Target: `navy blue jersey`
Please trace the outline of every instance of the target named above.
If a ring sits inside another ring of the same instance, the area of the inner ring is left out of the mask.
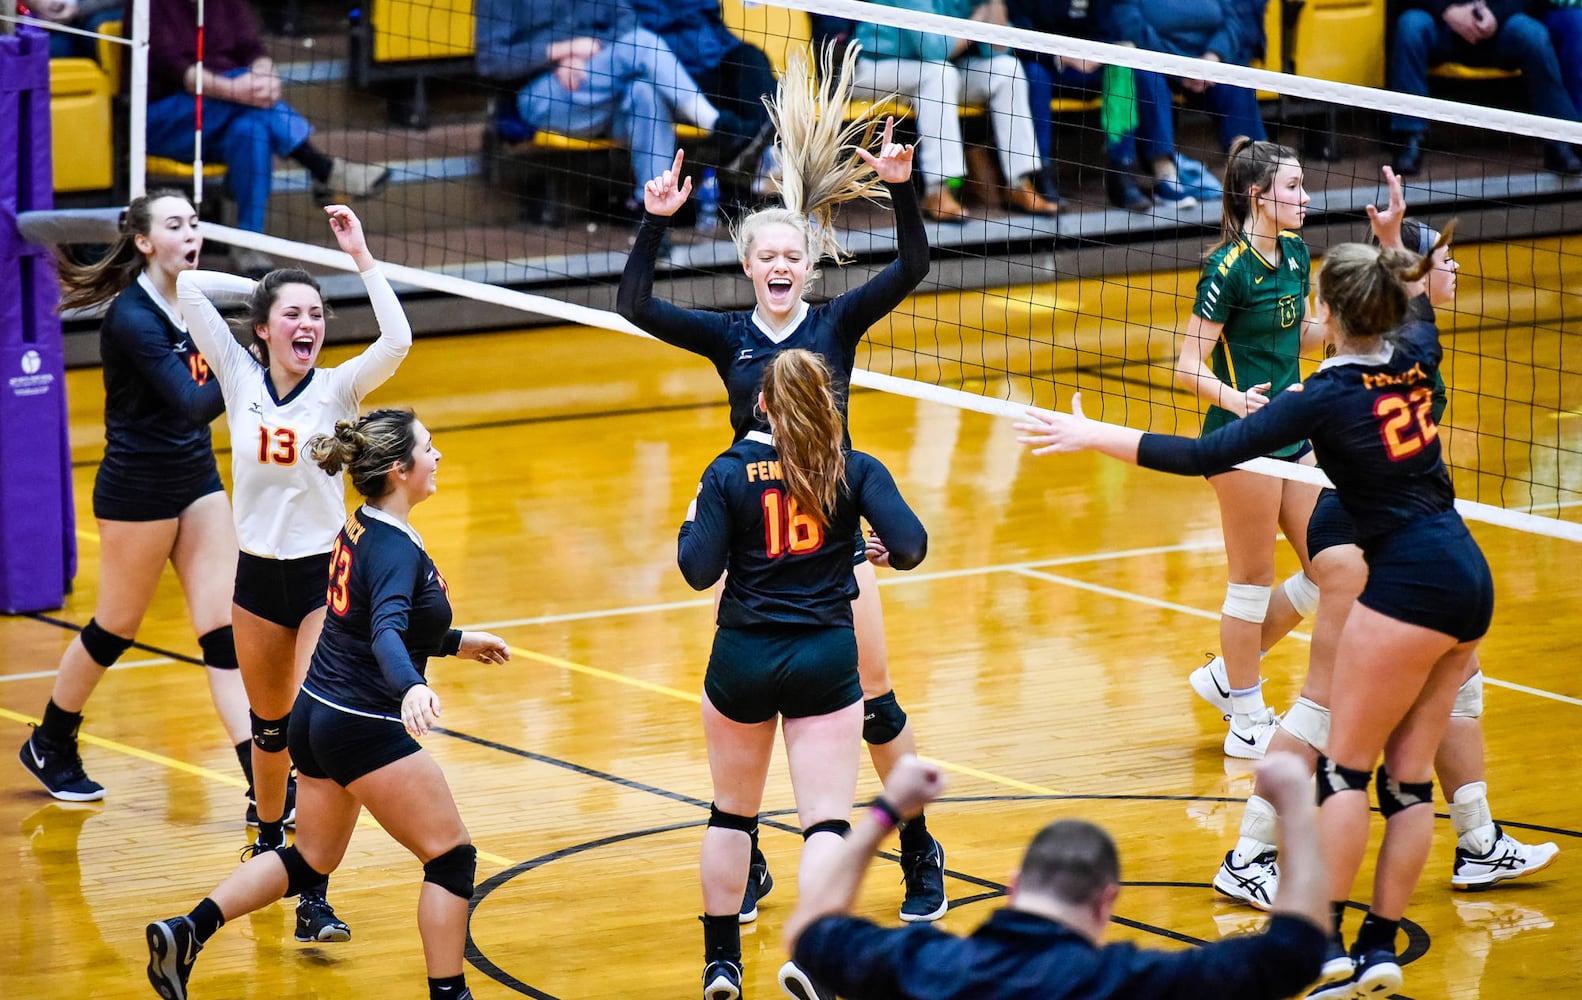
[[[1433,410],[1435,378],[1442,354],[1435,325],[1414,320],[1391,335],[1378,355],[1331,357],[1304,384],[1303,392],[1284,392],[1264,408],[1199,439],[1145,434],[1138,450],[1139,465],[1187,476],[1222,469],[1304,439],[1311,439],[1319,464],[1334,484],[1344,507],[1356,523],[1359,543],[1367,551],[1371,542],[1406,525],[1454,508],[1454,491],[1442,457]]]
[[[618,310],[623,317],[661,341],[701,355],[712,362],[726,386],[734,441],[752,430],[769,431],[768,424],[753,412],[766,364],[780,351],[800,347],[822,357],[831,369],[837,403],[844,420],[858,343],[868,330],[902,302],[929,272],[929,249],[921,212],[911,183],[888,185],[896,218],[898,258],[870,280],[824,304],[809,307],[795,329],[777,343],[755,322],[753,310],[726,312],[685,309],[652,297],[654,270],[667,219],[645,216],[624,271],[618,295]]]
[[[156,302],[143,281],[134,281],[113,300],[100,326],[102,373],[105,389],[105,463],[159,479],[161,470],[179,471],[181,480],[190,476],[193,463],[214,463],[209,423],[224,410],[219,382],[210,376],[208,365],[187,334],[176,325],[170,314]]]
[[[1410,301],[1406,320],[1399,332],[1389,335],[1391,340],[1407,339],[1420,341],[1431,337],[1437,341],[1438,335],[1435,314],[1430,300],[1426,294],[1421,294]],[[1433,401],[1431,409],[1431,417],[1436,424],[1441,423],[1448,404],[1447,389],[1442,370],[1436,365],[1433,374]]]
[[[822,529],[798,509],[782,477],[779,456],[767,434],[752,432],[709,465],[701,482],[695,520],[682,523],[679,536],[678,563],[690,586],[701,591],[714,585],[723,571],[729,570],[717,617],[718,625],[735,628],[767,625],[852,626],[851,603],[859,594],[852,568],[852,538],[859,528],[859,517],[867,517],[889,550],[892,567],[909,570],[923,560],[927,545],[926,531],[901,496],[889,472],[878,460],[862,452],[848,452],[845,486],[827,523]]]
[[[402,697],[409,688],[424,682],[427,658],[440,654],[453,618],[446,585],[429,556],[406,529],[373,513],[365,506],[350,514],[331,551],[327,598],[327,615],[304,685],[313,695],[337,707],[398,718]]]

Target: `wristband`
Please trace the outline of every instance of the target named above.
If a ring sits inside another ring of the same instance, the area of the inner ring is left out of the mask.
[[[890,802],[881,795],[875,798],[870,804],[871,814],[876,821],[887,830],[892,830],[898,827],[902,821],[901,815]]]

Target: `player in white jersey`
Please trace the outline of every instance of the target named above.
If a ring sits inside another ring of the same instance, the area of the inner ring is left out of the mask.
[[[340,247],[352,257],[366,286],[380,330],[379,338],[354,359],[333,368],[315,367],[325,338],[325,310],[317,281],[302,269],[277,269],[258,281],[215,272],[188,271],[178,283],[178,301],[190,332],[222,388],[232,444],[232,503],[240,550],[233,602],[233,620],[241,672],[252,712],[254,778],[259,834],[251,852],[269,851],[284,845],[284,826],[293,811],[287,795],[291,760],[286,752],[290,712],[323,626],[331,548],[346,517],[342,478],[327,476],[301,453],[313,435],[335,433],[338,422],[356,420],[362,399],[393,375],[411,346],[411,329],[397,297],[369,251],[358,218],[344,205],[325,207]],[[323,884],[304,892],[298,905],[296,936],[300,941],[346,941],[350,931],[324,900]],[[252,349],[240,345],[211,300],[246,301]]]

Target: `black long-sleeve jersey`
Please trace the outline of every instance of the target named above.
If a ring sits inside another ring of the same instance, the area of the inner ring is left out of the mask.
[[[209,423],[224,410],[219,382],[211,377],[207,363],[190,338],[152,296],[142,281],[135,281],[114,299],[100,326],[100,341],[105,398],[105,463],[156,481],[166,469],[182,480],[191,477],[193,463],[214,463]]]
[[[349,516],[332,549],[328,583],[326,620],[304,684],[309,694],[333,706],[385,717],[399,717],[401,701],[407,689],[424,682],[427,657],[441,655],[453,617],[446,584],[414,534],[394,520],[364,505]]]
[[[845,419],[851,374],[855,366],[857,347],[867,330],[900,304],[929,272],[929,247],[918,200],[911,183],[888,185],[896,220],[898,258],[864,284],[822,304],[808,307],[798,326],[777,343],[755,321],[754,310],[722,312],[681,308],[653,297],[653,278],[660,244],[668,220],[646,215],[624,270],[618,294],[618,311],[623,317],[661,341],[701,355],[713,363],[727,389],[734,441],[752,430],[769,431],[768,424],[753,412],[766,364],[781,350],[801,348],[819,355],[830,365],[838,408]]]
[[[1200,439],[1145,434],[1138,448],[1139,465],[1181,475],[1199,475],[1262,455],[1291,442],[1310,438],[1320,465],[1335,485],[1340,501],[1356,523],[1359,544],[1368,552],[1371,543],[1406,525],[1454,508],[1454,491],[1442,457],[1434,408],[1435,377],[1443,354],[1435,325],[1418,315],[1388,338],[1377,355],[1333,357],[1305,381],[1303,391],[1283,393],[1263,408]]]
[[[859,594],[852,568],[851,538],[859,529],[859,518],[865,516],[888,548],[892,567],[904,570],[917,566],[926,555],[927,532],[901,495],[889,471],[875,458],[859,451],[848,452],[845,487],[823,529],[797,507],[784,482],[779,456],[769,435],[754,430],[708,466],[700,485],[695,520],[683,522],[678,539],[678,564],[693,589],[708,589],[729,569],[717,616],[719,626],[804,625],[833,626],[853,624],[851,603]]]

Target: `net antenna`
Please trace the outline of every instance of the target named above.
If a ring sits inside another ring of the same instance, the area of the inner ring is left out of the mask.
[[[129,197],[135,199],[146,193],[146,114],[147,104],[150,7],[150,0],[131,0],[131,62],[129,74],[129,110],[128,143],[129,173],[128,177]]]
[[[203,145],[202,141],[204,100],[203,84],[205,43],[205,0],[196,0],[196,11],[195,88],[194,92],[195,104],[194,154],[193,173],[193,206],[201,209],[203,197]]]

